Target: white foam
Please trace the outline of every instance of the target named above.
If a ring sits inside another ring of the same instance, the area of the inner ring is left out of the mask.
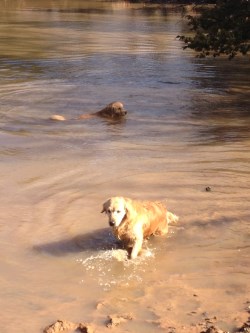
[[[105,290],[109,290],[114,286],[119,285],[123,285],[127,286],[134,282],[141,282],[143,279],[143,274],[145,271],[149,261],[154,255],[154,250],[148,248],[143,250],[142,254],[135,259],[132,260],[128,259],[127,251],[120,249],[116,249],[101,251],[94,255],[93,254],[83,259],[76,259],[84,268],[85,273],[91,276],[91,279],[95,279],[98,285],[102,287]],[[82,284],[86,283],[83,278],[80,282]]]

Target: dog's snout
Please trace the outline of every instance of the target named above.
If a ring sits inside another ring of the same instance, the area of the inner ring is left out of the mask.
[[[113,221],[109,221],[109,224],[112,228],[115,224],[115,222]]]

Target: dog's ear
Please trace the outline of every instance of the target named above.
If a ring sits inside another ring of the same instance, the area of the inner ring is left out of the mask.
[[[106,211],[105,204],[104,202],[103,207],[101,213],[107,212]]]
[[[103,203],[103,207],[101,213],[106,213],[107,212],[107,208],[109,204],[109,201],[111,200],[108,200]]]
[[[115,117],[116,115],[116,108],[113,104],[110,109],[111,109],[111,117]]]

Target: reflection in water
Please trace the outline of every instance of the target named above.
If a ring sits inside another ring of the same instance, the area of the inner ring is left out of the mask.
[[[136,319],[127,325],[121,326],[121,332],[168,330],[172,326],[180,333],[197,329],[193,324],[204,320],[204,313],[217,317],[225,331],[235,327],[235,316],[241,320],[244,316],[242,310],[249,287],[249,168],[249,64],[247,58],[239,58],[230,62],[225,59],[196,59],[192,53],[184,52],[176,36],[185,32],[186,26],[178,12],[166,5],[133,4],[127,1],[17,1],[0,1],[0,91],[0,196],[0,237],[1,273],[0,308],[1,312],[0,331],[38,332],[59,317],[77,322],[84,321],[94,322],[100,332],[108,314],[132,312]],[[180,216],[180,222],[166,238],[154,238],[147,244],[151,256],[142,257],[135,262],[118,260],[115,243],[100,212],[102,202],[114,194],[152,200],[166,200],[168,207]],[[128,111],[127,117],[121,123],[101,119],[71,120],[82,114],[99,110],[114,100],[121,100]],[[48,120],[52,114],[62,114],[69,120],[57,123]],[[207,186],[212,187],[210,192],[204,191]]]

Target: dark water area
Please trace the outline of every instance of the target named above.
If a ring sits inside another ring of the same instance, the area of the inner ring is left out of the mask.
[[[176,36],[187,32],[187,26],[177,5],[131,3],[126,1],[6,1],[0,1],[0,248],[1,257],[0,290],[0,332],[41,332],[46,325],[60,318],[77,322],[88,321],[94,324],[98,332],[109,331],[105,324],[108,315],[115,313],[132,313],[135,319],[116,328],[116,332],[135,332],[142,329],[146,332],[168,332],[174,326],[177,332],[199,333],[204,317],[216,317],[220,327],[231,332],[246,319],[249,299],[249,260],[250,130],[249,57],[239,57],[231,61],[224,58],[210,59],[198,59],[191,51],[184,51]],[[166,200],[168,208],[180,217],[179,224],[171,227],[168,237],[151,239],[145,246],[146,254],[134,261],[125,260],[123,252],[117,249],[104,216],[100,213],[102,204],[108,197],[118,195],[151,200]],[[122,101],[128,112],[126,119],[117,122],[96,118],[81,121],[76,119],[79,115],[99,110],[114,100]],[[63,122],[54,122],[49,119],[52,114],[64,115],[67,120]]]

